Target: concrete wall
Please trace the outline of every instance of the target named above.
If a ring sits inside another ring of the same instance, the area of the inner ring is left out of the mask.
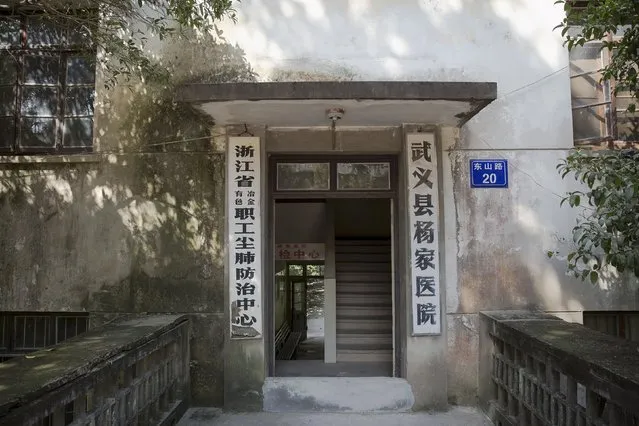
[[[554,167],[572,145],[568,57],[558,33],[551,30],[563,18],[560,6],[537,0],[397,0],[390,1],[286,0],[275,2],[245,0],[238,4],[238,23],[221,23],[225,39],[203,37],[170,44],[154,44],[154,54],[171,68],[172,81],[122,84],[107,92],[98,84],[95,131],[98,154],[81,160],[49,159],[43,163],[13,163],[5,157],[0,165],[0,206],[5,218],[0,227],[0,310],[89,310],[100,320],[131,312],[174,311],[193,313],[196,319],[192,346],[194,403],[208,405],[222,405],[225,385],[228,397],[253,401],[247,408],[258,407],[264,372],[264,341],[243,345],[226,342],[224,259],[224,132],[194,108],[172,102],[175,85],[187,82],[315,80],[392,80],[497,81],[499,97],[461,130],[441,129],[444,252],[448,351],[445,357],[449,376],[430,385],[448,393],[449,402],[471,404],[475,401],[477,382],[478,310],[536,306],[576,320],[584,309],[637,309],[636,289],[603,281],[596,286],[576,282],[565,275],[563,263],[545,258],[546,251],[565,251],[576,212],[559,206],[559,198],[571,185],[559,179]],[[509,190],[470,190],[468,182],[468,158],[506,158],[511,162]],[[396,152],[401,131],[386,129],[387,139],[352,132],[337,144],[346,150]],[[275,151],[296,152],[300,134],[296,131],[268,147]],[[329,132],[314,133],[320,152],[332,149]],[[420,396],[420,406],[427,407],[427,396]]]
[[[122,81],[114,89],[104,89],[102,73],[98,72],[94,133],[96,153],[88,156],[0,157],[0,209],[4,218],[0,226],[0,310],[67,311],[90,311],[92,327],[131,313],[151,312],[180,312],[192,314],[192,395],[195,404],[221,406],[224,402],[223,362],[228,321],[225,315],[224,240],[225,176],[224,131],[212,128],[213,121],[190,106],[173,103],[174,86],[186,81],[226,81],[251,80],[253,75],[240,49],[208,36],[161,45],[155,53],[171,69],[171,81]]]
[[[498,85],[498,98],[460,130],[441,129],[443,172],[441,177],[444,207],[446,307],[448,323],[447,384],[450,403],[474,404],[476,394],[478,333],[477,314],[481,309],[533,308],[551,311],[569,320],[580,320],[583,309],[637,309],[636,284],[604,280],[595,286],[568,278],[562,260],[549,260],[545,253],[557,250],[565,255],[571,238],[570,231],[575,221],[575,211],[558,205],[561,197],[573,184],[560,179],[554,167],[573,145],[568,70],[568,56],[554,27],[562,18],[561,6],[535,0],[432,0],[356,1],[322,0],[305,2],[290,0],[271,5],[259,0],[245,0],[239,8],[238,24],[224,27],[227,37],[242,47],[261,81],[327,80],[390,80],[495,81]],[[468,160],[472,158],[507,158],[510,165],[510,188],[506,190],[470,190]]]
[[[5,218],[0,225],[1,257],[0,310],[55,311],[89,311],[100,321],[136,312],[175,312],[192,313],[195,338],[192,342],[194,399],[222,403],[220,366],[224,323],[223,251],[224,157],[214,154],[175,153],[171,154],[113,154],[87,164],[68,164],[2,165],[0,172],[0,210]]]

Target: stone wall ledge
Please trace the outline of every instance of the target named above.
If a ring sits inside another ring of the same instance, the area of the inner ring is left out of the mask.
[[[56,415],[66,404],[86,395],[87,401],[91,401],[91,412],[85,411],[79,419],[89,421],[98,419],[108,413],[115,400],[123,400],[130,394],[137,398],[139,386],[152,386],[153,395],[145,391],[143,399],[159,398],[160,385],[166,385],[171,377],[164,375],[158,382],[157,369],[162,375],[166,357],[177,356],[171,366],[172,374],[179,383],[180,388],[172,389],[171,404],[179,398],[187,402],[188,376],[189,353],[188,348],[189,320],[187,315],[164,314],[143,316],[109,324],[90,331],[52,347],[0,364],[0,424],[30,424],[37,419],[44,420],[48,414]],[[173,347],[177,352],[172,355],[166,351]],[[144,401],[139,400],[139,407],[144,408]],[[136,415],[127,412],[127,416]],[[85,406],[82,399],[80,406]]]
[[[495,401],[506,417],[524,419],[532,414],[544,418],[547,410],[538,402],[548,397],[565,406],[565,413],[592,421],[601,421],[605,424],[621,424],[618,419],[639,418],[639,343],[625,340],[590,329],[580,324],[566,322],[557,317],[541,312],[511,311],[481,312],[481,338],[480,395],[481,404],[485,409]],[[490,391],[489,381],[496,386],[495,391]],[[516,409],[518,403],[530,408]],[[506,420],[504,424],[514,424]]]

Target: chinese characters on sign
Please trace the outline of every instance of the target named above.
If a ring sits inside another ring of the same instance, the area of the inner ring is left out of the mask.
[[[441,333],[441,321],[439,275],[438,217],[438,199],[437,160],[434,142],[434,134],[409,134],[407,138],[409,206],[411,272],[413,335],[432,335]]]
[[[288,243],[284,244],[276,244],[275,260],[315,261],[321,261],[325,260],[325,246],[321,243]]]
[[[508,188],[508,165],[507,160],[470,160],[471,188]]]
[[[261,297],[261,265],[260,180],[260,158],[259,137],[231,137],[229,141],[227,160],[228,174],[227,184],[228,190],[229,251],[229,274],[231,314],[231,338],[254,338],[261,337],[263,331]]]

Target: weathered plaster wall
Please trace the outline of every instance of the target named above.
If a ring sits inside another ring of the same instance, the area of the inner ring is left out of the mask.
[[[444,146],[444,190],[446,218],[446,265],[449,360],[449,395],[452,403],[474,404],[476,400],[478,335],[478,312],[485,310],[512,309],[527,309],[549,311],[569,321],[580,321],[584,310],[635,310],[639,307],[638,286],[634,280],[626,280],[611,276],[594,285],[574,279],[566,273],[566,266],[562,258],[548,259],[547,251],[567,253],[572,239],[570,232],[575,222],[575,211],[567,206],[560,207],[561,195],[572,188],[573,182],[559,179],[555,166],[567,154],[568,150],[482,150],[464,149],[455,129],[446,129],[442,132],[449,135]],[[469,162],[470,158],[508,158],[510,187],[506,189],[470,189]]]
[[[213,121],[190,106],[173,102],[174,87],[184,81],[214,82],[252,80],[253,74],[240,49],[207,36],[155,46],[153,56],[171,69],[171,80],[122,81],[111,90],[103,87],[104,75],[98,72],[94,130],[96,154],[82,157],[46,157],[39,163],[25,163],[26,159],[10,159],[0,164],[0,209],[4,218],[0,226],[0,310],[91,311],[93,326],[133,312],[182,312],[192,314],[192,388],[194,404],[222,406],[224,399],[224,351],[228,322],[225,314],[224,239],[225,178],[224,131],[213,128]]]
[[[561,19],[561,7],[537,0],[395,0],[391,1],[287,0],[274,2],[243,0],[238,6],[238,24],[221,24],[226,40],[203,39],[155,46],[159,58],[172,69],[172,80],[161,84],[123,84],[110,91],[99,91],[96,107],[96,144],[101,154],[88,164],[1,165],[0,176],[0,207],[6,219],[0,225],[0,309],[90,310],[106,318],[115,313],[177,311],[194,313],[193,388],[196,404],[221,404],[225,386],[228,396],[251,400],[259,408],[259,385],[264,373],[264,342],[225,344],[224,292],[226,288],[223,272],[224,202],[223,132],[212,127],[213,121],[187,106],[172,103],[173,86],[185,82],[313,80],[394,80],[497,81],[499,98],[466,124],[459,136],[452,129],[442,129],[442,177],[445,274],[448,352],[431,369],[448,364],[448,382],[441,380],[441,371],[422,371],[420,377],[437,377],[430,387],[447,388],[450,403],[474,404],[477,382],[477,312],[483,309],[530,307],[549,310],[577,318],[583,309],[604,308],[636,309],[636,290],[604,284],[594,287],[567,278],[562,263],[545,258],[546,251],[564,248],[575,213],[559,206],[559,197],[569,185],[557,176],[554,166],[572,145],[568,56],[554,27]],[[507,157],[511,164],[509,190],[469,190],[468,158]],[[353,152],[380,146],[364,133],[338,134],[338,146]],[[274,151],[297,152],[298,133],[278,131],[282,139],[269,147]],[[329,132],[315,132],[318,151],[331,151],[332,143]],[[397,152],[401,138],[395,129],[389,130],[389,152]],[[417,349],[409,355],[416,360],[422,354]]]
[[[272,5],[259,0],[244,0],[239,7],[238,25],[224,27],[226,36],[242,47],[261,80],[379,80],[496,81],[499,98],[467,123],[459,134],[453,129],[442,129],[442,185],[444,212],[444,253],[448,331],[448,392],[451,403],[475,403],[477,380],[477,312],[484,309],[527,308],[548,310],[571,320],[579,320],[584,309],[637,309],[636,285],[611,279],[594,286],[567,277],[562,259],[550,260],[545,254],[552,250],[566,254],[576,211],[558,206],[561,197],[573,184],[560,178],[554,167],[572,146],[568,56],[558,32],[552,29],[563,18],[561,6],[535,0],[435,0],[355,1],[323,0],[303,2],[291,0]],[[506,190],[470,190],[468,160],[472,158],[508,158],[510,166],[510,188]]]
[[[0,310],[87,311],[99,315],[144,312],[177,312],[196,313],[193,325],[196,338],[193,342],[193,356],[196,361],[213,362],[221,357],[221,345],[214,344],[223,329],[223,252],[224,158],[217,154],[172,153],[168,154],[128,154],[100,156],[95,163],[67,164],[2,165],[0,172],[0,209],[5,220],[0,224],[1,257]],[[206,384],[210,397],[219,402],[221,380],[213,368],[205,368],[198,362],[194,369],[194,383],[206,376],[211,380]],[[215,357],[206,356],[214,351]]]
[[[363,0],[347,2],[336,0],[299,1],[289,0],[272,5],[259,0],[247,0],[238,5],[238,23],[222,25],[228,40],[241,46],[260,80],[409,80],[432,81],[497,81],[500,98],[467,126],[469,131],[465,141],[466,147],[489,148],[481,141],[486,138],[493,147],[567,147],[571,146],[570,107],[570,93],[568,83],[568,54],[562,46],[560,34],[552,29],[562,18],[562,8],[552,3],[533,0],[407,0],[379,1]],[[533,110],[536,120],[527,120]]]

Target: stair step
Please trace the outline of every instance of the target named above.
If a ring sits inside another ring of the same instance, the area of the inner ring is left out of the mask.
[[[370,274],[384,273],[389,274],[393,271],[390,263],[361,262],[340,262],[339,260],[335,262],[336,274],[353,272],[360,273],[368,273],[370,278]]]
[[[355,343],[347,344],[338,344],[337,350],[348,351],[374,352],[379,351],[392,351],[392,339],[388,339],[379,343],[368,343],[361,341]]]
[[[382,324],[387,326],[388,330],[375,329],[351,328],[344,327],[339,329],[339,334],[348,335],[385,335],[392,336],[392,328],[390,323],[386,324]]]
[[[362,294],[342,293],[337,293],[337,305],[350,305],[357,306],[362,305],[371,306],[375,306],[392,307],[392,298],[390,294],[375,294],[371,295],[363,293]]]
[[[369,331],[379,333],[383,332],[392,333],[392,318],[375,319],[361,318],[344,317],[340,318],[338,316],[336,327],[338,336],[341,332],[347,333],[351,333],[355,330],[360,333],[365,333]]]
[[[392,334],[383,334],[363,333],[354,334],[341,332],[337,336],[337,345],[338,349],[343,348],[347,348],[350,346],[357,348],[362,345],[375,345],[390,346],[392,349]]]
[[[379,282],[384,283],[390,283],[392,280],[392,273],[388,272],[380,273],[382,272],[377,272],[373,274],[365,272],[343,272],[337,271],[336,276],[337,282],[351,282],[355,283],[359,282],[366,283],[375,283]]]
[[[385,296],[378,299],[370,298],[365,299],[356,297],[354,298],[340,298],[338,297],[337,301],[338,311],[341,309],[360,308],[365,308],[374,309],[381,308],[385,309],[392,308],[392,301]]]
[[[341,239],[337,238],[335,242],[336,247],[347,246],[390,246],[391,242],[390,239]]]
[[[405,379],[377,377],[355,378],[339,377],[270,377],[265,379],[263,390],[263,410],[269,412],[331,412],[368,413],[375,412],[382,413],[410,411],[414,403],[414,398],[410,384]],[[369,420],[369,423],[384,423]],[[322,423],[330,423],[330,420]]]
[[[371,263],[379,263],[389,265],[391,264],[391,257],[389,253],[385,254],[357,253],[341,253],[337,252],[336,255],[336,262]]]
[[[357,306],[338,306],[337,311],[337,317],[363,317],[367,318],[378,317],[385,317],[392,318],[392,307],[390,306],[375,307]]]
[[[337,362],[392,362],[393,355],[391,350],[368,351],[364,350],[337,350]]]
[[[383,254],[390,256],[392,251],[390,245],[372,245],[368,246],[362,245],[363,246],[355,245],[338,245],[334,248],[336,249],[336,254],[357,253]]]
[[[364,295],[379,296],[383,296],[391,300],[392,298],[392,292],[389,286],[359,286],[357,287],[353,286],[343,287],[344,288],[337,287],[337,296],[353,296]]]

